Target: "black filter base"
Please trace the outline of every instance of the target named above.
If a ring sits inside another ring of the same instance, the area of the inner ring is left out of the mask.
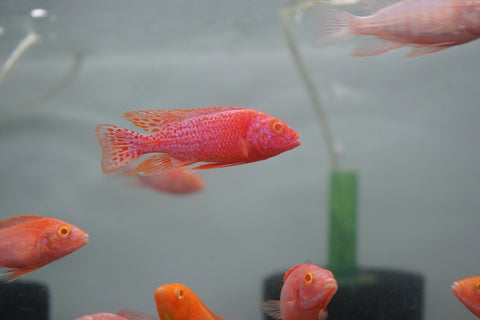
[[[328,320],[398,320],[421,320],[423,311],[423,290],[424,284],[423,277],[419,274],[408,272],[392,270],[370,269],[364,269],[353,274],[335,275],[339,287],[327,308],[328,314]],[[279,300],[281,289],[283,285],[283,279],[284,273],[278,273],[267,277],[264,282],[263,300]],[[272,319],[265,315],[266,320]]]
[[[0,319],[5,320],[48,320],[49,304],[49,295],[47,286],[34,282],[26,282],[16,280],[12,282],[0,282]]]

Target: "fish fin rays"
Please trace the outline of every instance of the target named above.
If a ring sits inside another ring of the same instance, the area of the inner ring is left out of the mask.
[[[319,27],[316,38],[313,43],[313,47],[321,47],[333,42],[350,38],[355,35],[351,28],[351,24],[356,17],[349,13],[329,5],[322,3],[318,3],[314,5],[313,13],[318,23]]]
[[[193,169],[197,170],[201,170],[212,169],[229,167],[239,165],[245,164],[247,162],[236,162],[232,163],[210,163],[201,165],[193,168]]]
[[[135,143],[141,138],[141,134],[137,133],[133,131],[106,124],[102,124],[97,126],[95,133],[96,136],[102,149],[102,154],[101,165],[103,172],[107,174],[115,171],[135,160],[142,154],[135,146]]]
[[[177,159],[164,155],[154,155],[149,157],[138,165],[134,170],[128,173],[128,175],[138,174],[147,175],[153,175],[190,165],[197,161],[185,161]]]
[[[400,1],[401,0],[359,0],[358,3],[361,9],[362,8],[365,12],[372,13],[373,13],[381,9]]]
[[[411,52],[407,54],[407,57],[410,58],[418,57],[429,54],[434,53],[448,48],[453,44],[449,43],[443,43],[441,44],[434,45],[428,46],[414,46],[414,47]]]
[[[328,317],[328,312],[324,309],[320,311],[318,315],[318,320],[326,320]]]
[[[7,281],[11,282],[12,281],[24,275],[33,271],[34,271],[41,267],[37,267],[25,269],[14,269],[6,271],[0,274],[4,275],[8,274]]]
[[[130,310],[120,310],[117,314],[117,315],[129,320],[157,320],[157,318],[148,314],[142,312]]]
[[[2,229],[10,227],[24,222],[33,220],[42,219],[43,217],[32,215],[22,215],[14,217],[1,221],[0,224],[0,229]]]
[[[372,56],[379,55],[404,46],[406,43],[401,42],[384,39],[375,37],[377,38],[372,38],[364,40],[358,45],[351,54],[353,56],[359,57]]]
[[[260,308],[264,313],[273,318],[278,320],[282,320],[281,310],[280,305],[281,307],[281,301],[279,300],[269,300],[261,303]]]
[[[148,132],[160,132],[166,125],[175,123],[200,116],[226,111],[239,110],[243,108],[220,106],[220,107],[216,107],[197,109],[183,110],[179,109],[173,110],[154,110],[136,111],[124,112],[123,115],[128,121]]]

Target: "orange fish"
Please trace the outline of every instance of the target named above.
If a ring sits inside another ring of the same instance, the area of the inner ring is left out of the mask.
[[[268,315],[275,319],[290,320],[309,320],[326,319],[327,315],[326,308],[337,289],[337,283],[333,275],[329,270],[321,268],[313,264],[301,264],[293,267],[284,274],[284,284],[281,291],[280,300],[270,300],[262,303],[261,308]]]
[[[130,176],[137,180],[137,186],[144,187],[157,191],[181,195],[193,193],[203,190],[205,184],[200,175],[190,170],[186,167],[181,167],[169,171],[151,175],[144,175],[136,174]],[[132,170],[131,166],[128,165],[123,168],[129,167],[128,172]]]
[[[103,150],[101,165],[104,173],[111,173],[133,161],[144,154],[161,153],[152,155],[137,166],[130,174],[139,173],[145,175],[155,174],[201,162],[207,163],[194,168],[199,169],[217,168],[243,164],[266,159],[292,149],[300,145],[299,135],[284,122],[261,112],[242,108],[224,107],[209,108],[186,110],[155,110],[126,112],[122,114],[134,124],[152,134],[144,134],[105,124],[98,125],[95,133]]]
[[[154,293],[154,297],[156,302],[158,314],[161,320],[226,320],[218,316],[208,309],[206,305],[202,302],[196,294],[187,287],[178,283],[170,284],[163,285],[157,288]]]
[[[451,288],[453,292],[460,301],[473,313],[480,318],[480,276],[474,276],[476,277],[471,277],[454,282]]]
[[[7,279],[11,281],[23,275],[61,258],[75,251],[89,242],[88,234],[75,226],[57,219],[47,218],[31,215],[23,215],[0,221],[0,268],[6,267],[12,269],[5,272],[10,274]]]
[[[416,57],[436,52],[454,46],[469,42],[480,37],[480,0],[403,0],[375,11],[372,15],[359,17],[324,4],[317,4],[314,12],[321,27],[313,46],[318,47],[334,41],[345,39],[359,35],[371,35],[378,37],[364,41],[353,51],[352,56],[369,56],[381,54],[408,45],[414,48],[407,56]],[[388,3],[384,0],[362,0],[364,5],[375,9],[376,5]]]
[[[156,318],[147,314],[141,312],[128,310],[120,310],[117,314],[107,313],[100,313],[83,316],[78,318],[74,320],[156,320]]]

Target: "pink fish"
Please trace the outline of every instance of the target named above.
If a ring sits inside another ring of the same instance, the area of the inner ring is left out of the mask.
[[[272,300],[263,302],[261,307],[263,311],[274,319],[283,320],[309,320],[326,319],[327,315],[326,308],[337,289],[337,283],[333,275],[329,270],[321,268],[313,264],[301,264],[293,267],[285,273],[284,282],[281,292],[280,301]]]
[[[138,311],[124,310],[120,310],[117,314],[107,313],[100,313],[83,316],[74,320],[156,320],[157,318],[147,314]]]
[[[319,33],[314,43],[314,47],[320,47],[334,41],[345,39],[359,35],[372,35],[378,38],[369,39],[359,44],[352,54],[354,56],[369,56],[381,54],[408,45],[414,48],[407,56],[416,57],[436,52],[454,46],[469,42],[480,37],[480,0],[403,0],[380,9],[368,16],[359,17],[324,4],[316,4],[314,12],[320,25]],[[363,0],[364,4],[373,8],[383,3],[387,3],[387,0]]]
[[[474,276],[454,282],[451,288],[453,292],[460,301],[473,313],[480,318],[480,276]]]
[[[65,256],[75,251],[88,243],[88,234],[75,226],[57,219],[40,217],[31,215],[23,215],[0,221],[0,268],[6,267],[13,269],[3,273],[10,273],[7,279],[11,281],[19,277]]]
[[[185,167],[181,167],[169,171],[151,175],[147,175],[135,174],[130,176],[138,182],[134,185],[149,188],[156,191],[181,195],[193,193],[203,190],[205,184],[200,175]],[[135,169],[128,165],[123,168],[129,167],[128,173],[129,172]]]
[[[110,173],[115,171],[145,154],[156,153],[139,164],[130,174],[139,173],[145,175],[155,174],[201,162],[207,163],[194,168],[199,169],[217,168],[243,164],[266,159],[292,149],[300,145],[298,140],[299,135],[284,122],[261,112],[242,108],[224,107],[209,108],[186,110],[156,110],[125,112],[124,116],[135,125],[152,134],[143,134],[110,125],[102,124],[97,127],[95,133],[103,150],[101,165],[104,173]]]

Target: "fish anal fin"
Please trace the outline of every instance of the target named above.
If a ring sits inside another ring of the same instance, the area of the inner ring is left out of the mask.
[[[195,163],[197,161],[184,161],[180,160],[164,155],[153,155],[148,158],[142,162],[132,171],[127,174],[130,175],[134,174],[151,175],[158,174],[164,172],[165,172],[182,167]]]
[[[232,163],[210,163],[201,165],[193,168],[193,169],[198,170],[214,169],[218,168],[222,168],[239,165],[245,164],[247,162],[236,162]]]
[[[32,215],[20,215],[18,216],[17,216],[0,221],[0,229],[2,229],[10,227],[24,222],[33,220],[42,219],[43,217]]]
[[[415,46],[412,50],[407,56],[409,58],[419,57],[425,55],[433,53],[449,48],[453,44],[449,43],[442,43],[442,44],[426,46]]]
[[[154,110],[134,111],[124,112],[123,116],[137,127],[139,127],[148,132],[159,132],[167,125],[172,124],[189,119],[204,115],[222,112],[243,109],[232,107],[221,106],[219,107],[204,108],[184,110],[179,109],[171,110]]]
[[[157,318],[148,314],[139,311],[129,310],[120,310],[117,314],[117,315],[129,320],[156,320]]]
[[[371,38],[363,41],[357,46],[351,54],[352,56],[361,57],[379,55],[401,47],[405,45],[405,43],[386,39],[378,38]]]
[[[281,307],[280,309],[281,304],[281,300],[269,300],[261,303],[260,309],[266,314],[271,317],[278,320],[282,320]]]
[[[14,269],[3,272],[2,274],[9,274],[6,280],[10,282],[24,275],[33,271],[34,271],[41,267],[39,266],[37,267],[25,269]]]

